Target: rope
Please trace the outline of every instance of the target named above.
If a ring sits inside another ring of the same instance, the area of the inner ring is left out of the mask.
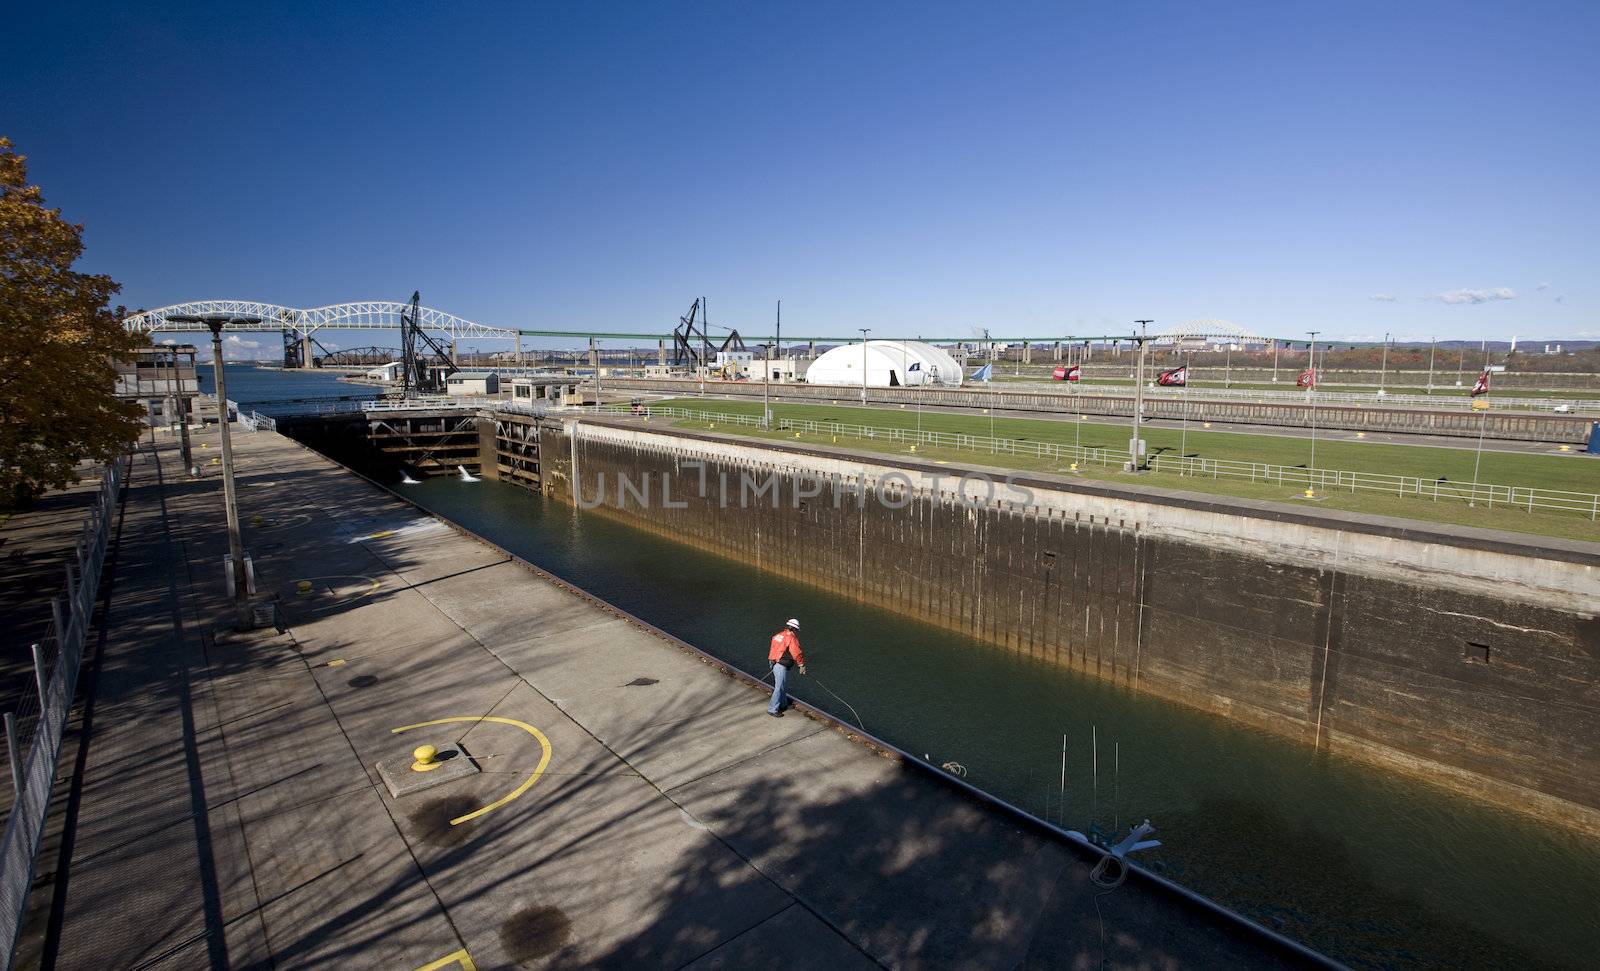
[[[816,684],[850,710],[862,731],[865,731],[864,723],[854,708],[844,699],[834,692],[819,680],[814,677],[811,678]]]

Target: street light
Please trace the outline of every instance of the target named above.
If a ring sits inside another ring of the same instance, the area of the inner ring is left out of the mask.
[[[251,325],[262,323],[262,318],[255,316],[226,313],[199,315],[168,315],[167,321],[177,323],[204,324],[212,334],[214,374],[219,411],[219,425],[221,437],[225,510],[227,523],[234,603],[239,627],[247,629],[250,625],[249,588],[237,504],[221,334],[223,327],[228,324]]]
[[[858,328],[862,334],[863,346],[863,370],[861,396],[861,402],[864,408],[867,404],[867,336],[870,332],[870,328]]]
[[[1316,424],[1316,415],[1313,395],[1317,381],[1315,365],[1315,338],[1320,331],[1309,331],[1308,360],[1309,360],[1307,390],[1307,402],[1310,408],[1311,444],[1308,474],[1309,479],[1306,494],[1307,498],[1315,498],[1314,485],[1315,470]]]
[[[1390,335],[1386,332],[1384,336],[1384,341],[1380,369],[1380,382],[1379,391],[1380,395],[1385,394],[1386,382],[1386,368],[1387,354],[1389,347]]]
[[[1148,324],[1155,321],[1144,319],[1135,321],[1140,327],[1140,334],[1133,338],[1137,344],[1138,351],[1134,411],[1133,438],[1130,442],[1130,471],[1137,472],[1145,465],[1142,460],[1143,446],[1141,432],[1142,424],[1145,352],[1145,342]]]

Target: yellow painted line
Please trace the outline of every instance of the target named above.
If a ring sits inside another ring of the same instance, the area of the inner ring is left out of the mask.
[[[415,971],[438,971],[453,965],[458,965],[464,971],[477,971],[476,967],[466,949],[461,949],[449,955],[420,967]]]
[[[388,537],[396,534],[396,530],[382,530],[363,537],[363,538],[368,540]]]
[[[390,731],[397,734],[415,729],[453,723],[486,722],[507,725],[523,729],[538,741],[542,749],[542,756],[534,772],[520,785],[504,797],[474,811],[451,820],[451,826],[471,820],[509,803],[529,790],[546,770],[552,756],[552,748],[546,736],[538,729],[522,721],[494,716],[453,716],[395,728]]]

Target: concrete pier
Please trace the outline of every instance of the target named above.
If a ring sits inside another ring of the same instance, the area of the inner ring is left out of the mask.
[[[226,544],[217,478],[186,479],[170,446],[136,457],[107,580],[99,650],[90,658],[35,901],[34,929],[17,961],[64,968],[312,967],[457,968],[630,967],[1280,967],[1300,959],[1209,910],[1137,877],[1108,894],[1089,883],[1091,859],[1061,840],[861,743],[820,717],[767,718],[759,692],[675,640],[422,513],[290,441],[264,431],[238,436],[241,516],[262,595],[280,600],[282,629],[233,634],[218,562]],[[392,799],[373,768],[424,744],[461,745],[482,771],[416,796]]]

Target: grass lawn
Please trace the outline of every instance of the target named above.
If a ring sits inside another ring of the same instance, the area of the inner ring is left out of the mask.
[[[1533,513],[1363,491],[1328,494],[1314,506],[1600,541],[1600,526],[1577,513],[1542,511]],[[1474,449],[1372,443],[1354,438],[1354,432],[1340,431],[1318,436],[1317,468],[1469,482],[1473,479]],[[1586,493],[1600,492],[1600,459],[1579,455],[1520,454],[1485,450],[1478,479],[1483,483]],[[1193,422],[1183,440],[1185,454],[1205,458],[1295,466],[1305,465],[1311,456],[1309,439],[1210,431]],[[1000,438],[1125,449],[1131,430],[1124,425],[995,416],[994,434]],[[865,409],[852,407],[782,403],[772,405],[775,417],[845,422],[880,427],[917,428],[916,409]],[[1138,474],[1137,482],[1241,497],[1286,500],[1299,495],[1293,488],[1243,479],[1182,477],[1164,472]],[[919,446],[915,454],[928,460],[985,464],[1035,471],[1066,472],[1058,459]],[[921,429],[983,436],[990,435],[989,417],[927,410],[921,414]],[[690,398],[656,403],[720,414],[759,416],[761,403]],[[1150,453],[1178,452],[1180,429],[1165,425],[1144,427]],[[909,444],[839,437],[836,444],[895,454],[910,454]],[[747,426],[724,424],[717,431],[795,441],[795,432],[766,432]],[[1082,470],[1087,477],[1126,482],[1136,478],[1115,468],[1092,466]],[[799,441],[832,442],[834,436],[806,434]],[[707,422],[678,421],[679,426],[706,428]]]

